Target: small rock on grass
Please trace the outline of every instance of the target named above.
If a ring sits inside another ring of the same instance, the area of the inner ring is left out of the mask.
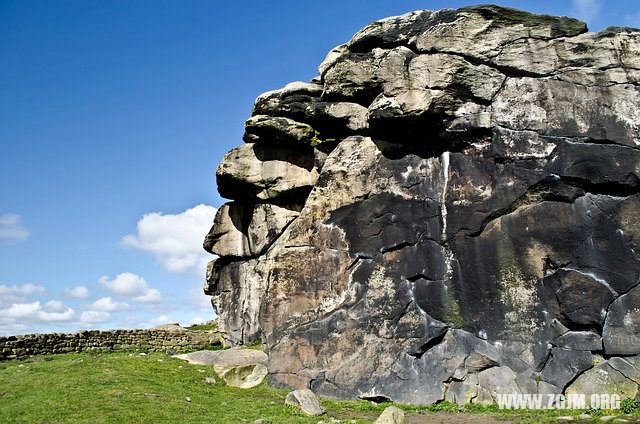
[[[167,350],[166,353],[167,356],[174,356],[178,354],[178,352],[174,350]]]
[[[186,398],[185,398],[187,402],[191,402],[191,398],[187,396]]]
[[[373,424],[405,424],[405,418],[404,411],[394,406],[388,406]]]
[[[204,381],[207,384],[211,384],[216,383],[216,379],[211,377],[206,377]]]
[[[308,389],[299,389],[289,393],[286,397],[285,403],[292,406],[299,407],[305,414],[313,416],[325,414],[326,408],[322,406],[314,393]]]
[[[559,416],[561,417],[557,417],[557,421],[561,421],[563,422],[570,421],[574,421],[574,417],[570,416]]]
[[[578,416],[579,419],[584,420],[588,420],[592,418],[591,415],[587,414],[582,414]]]

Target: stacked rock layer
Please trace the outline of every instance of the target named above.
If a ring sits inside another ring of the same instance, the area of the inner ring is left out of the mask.
[[[635,398],[640,378],[640,31],[627,28],[612,28],[590,34],[583,22],[493,6],[478,6],[456,10],[419,11],[374,22],[328,54],[312,82],[297,82],[259,96],[246,126],[245,143],[227,154],[217,170],[218,190],[231,201],[220,209],[204,247],[220,257],[210,264],[205,291],[212,297],[228,345],[241,345],[261,337],[268,350],[271,385],[310,389],[319,394],[345,398],[357,397],[423,404],[447,400],[455,402],[489,402],[499,393],[614,393]]]

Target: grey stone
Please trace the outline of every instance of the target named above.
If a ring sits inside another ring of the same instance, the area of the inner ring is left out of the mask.
[[[235,348],[235,349],[212,351],[206,350],[177,355],[176,358],[182,359],[192,364],[207,365],[212,365],[214,370],[218,375],[227,385],[242,388],[251,388],[260,384],[267,374],[267,369],[266,365],[268,358],[265,353],[257,350]]]
[[[314,159],[313,155],[261,144],[249,143],[234,149],[225,156],[217,170],[216,175],[219,191],[225,197],[236,200],[261,200],[286,198],[295,200],[305,197],[317,180],[318,174],[314,166]]]
[[[638,384],[624,376],[621,372],[612,367],[608,362],[604,361],[579,376],[566,390],[566,394],[584,394],[589,398],[592,394],[613,393],[620,395],[622,399],[629,397],[634,399],[638,391]]]
[[[219,208],[213,226],[205,238],[204,247],[208,252],[227,258],[250,258],[259,256],[264,253],[275,240],[279,237],[282,232],[299,214],[299,207],[294,205],[285,205],[281,206],[261,203],[251,206],[234,202],[226,204]]]
[[[640,286],[636,286],[629,292],[620,297],[613,302],[609,308],[603,331],[603,337],[605,352],[609,355],[635,355],[640,354]]]
[[[287,394],[285,401],[287,405],[298,407],[306,414],[312,416],[322,415],[326,412],[326,408],[322,406],[317,397],[310,389],[298,389]]]
[[[593,359],[591,353],[587,351],[566,349],[562,348],[553,348],[550,352],[550,356],[545,365],[540,376],[543,380],[556,386],[563,388],[568,383],[572,381],[577,375],[593,366]]]
[[[382,413],[376,420],[373,424],[405,424],[405,416],[404,411],[394,406],[390,406],[385,409]]]
[[[601,351],[603,348],[602,339],[600,335],[592,331],[569,331],[558,337],[552,341],[554,345],[561,348],[570,349],[590,351]]]
[[[316,141],[317,133],[310,125],[298,122],[288,118],[282,117],[274,117],[263,115],[255,115],[245,122],[245,134],[243,138],[247,143],[288,144],[295,146],[308,146],[313,145]]]
[[[218,209],[212,228],[205,238],[204,247],[208,252],[221,256],[228,257],[251,257],[247,235],[244,229],[247,220],[246,216],[247,212],[245,207],[236,203],[227,203]]]

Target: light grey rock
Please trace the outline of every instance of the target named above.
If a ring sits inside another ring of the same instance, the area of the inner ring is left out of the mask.
[[[305,154],[272,146],[250,143],[234,149],[224,157],[216,172],[218,188],[222,196],[236,200],[249,201],[285,198],[291,200],[304,199],[317,180],[318,173],[314,166],[314,159],[313,154]]]
[[[204,292],[212,296],[212,304],[219,317],[219,323],[218,328],[222,336],[222,341],[225,346],[232,346],[245,345],[259,338],[262,332],[259,322],[260,309],[266,289],[266,284],[259,260],[237,261],[229,262],[223,259],[218,259],[209,266],[209,279]]]
[[[347,45],[343,44],[335,47],[329,52],[323,62],[319,65],[318,69],[318,73],[322,76],[324,76],[325,72],[335,64],[342,56],[342,55],[348,51]]]
[[[405,416],[404,411],[394,406],[390,406],[385,409],[382,413],[376,420],[373,424],[405,424]]]
[[[620,357],[613,357],[608,360],[608,364],[614,369],[622,374],[627,378],[632,381],[640,385],[640,370],[637,365],[637,357],[628,357],[624,358]]]
[[[516,383],[516,379],[517,377],[514,371],[508,367],[494,367],[483,371],[478,374],[478,403],[489,404],[494,403],[497,395],[500,394],[507,394],[512,393],[516,394],[520,393],[520,390]]]
[[[344,126],[349,132],[358,132],[368,129],[368,112],[367,108],[356,103],[344,102],[314,102],[305,108],[305,113],[308,119],[316,123],[329,122],[331,126]]]
[[[212,365],[215,372],[227,385],[242,388],[251,388],[260,384],[267,374],[267,369],[266,365],[268,358],[265,353],[257,350],[249,349],[236,349],[213,351],[198,351],[185,354],[177,355],[175,357],[186,361],[192,364],[207,365]]]
[[[521,40],[525,43],[538,40],[547,41],[560,37],[575,36],[587,31],[585,23],[573,19],[543,15],[536,15],[512,9],[489,5],[482,5],[454,10],[441,10],[430,16],[434,25],[417,36],[416,47],[419,51],[429,52],[429,51],[461,53],[476,60],[489,61],[500,52],[502,46]],[[517,59],[517,63],[501,63],[502,66],[519,69],[519,65],[527,65],[538,60],[533,51]]]
[[[310,389],[299,389],[288,393],[284,402],[288,405],[298,407],[306,414],[312,416],[322,415],[326,412],[326,408],[322,406],[316,395]]]
[[[205,238],[204,245],[205,250],[214,254],[225,257],[239,258],[252,256],[249,247],[249,242],[246,230],[247,212],[247,208],[242,205],[235,203],[227,203],[218,209],[212,228]]]
[[[234,202],[226,204],[219,208],[213,226],[205,238],[204,247],[208,252],[227,258],[249,258],[261,256],[281,234],[284,230],[299,214],[300,207],[295,205],[277,205],[261,203],[252,206]]]
[[[567,387],[566,394],[584,394],[589,398],[592,394],[611,393],[615,393],[620,395],[622,399],[629,397],[634,399],[638,391],[638,384],[624,376],[623,374],[615,369],[608,363],[608,362],[603,361],[579,376],[574,382]]]
[[[294,205],[281,206],[269,204],[258,204],[253,209],[252,215],[247,230],[250,252],[255,257],[259,256],[264,253],[281,234],[284,230],[299,214],[299,207]]]
[[[534,131],[543,135],[563,137],[583,137],[595,140],[609,140],[615,143],[636,147],[640,144],[640,128],[635,124],[640,114],[640,92],[637,87],[620,85],[602,86],[584,86],[562,81],[525,77],[523,78],[508,78],[504,86],[496,96],[492,103],[492,111],[495,124],[508,128]],[[571,115],[566,114],[567,110],[572,110]],[[581,99],[580,103],[574,100]]]
[[[623,295],[614,301],[609,308],[603,331],[603,339],[605,352],[609,355],[635,355],[640,354],[640,286],[636,286],[630,292]]]
[[[553,304],[554,312],[561,314],[577,325],[592,325],[599,326],[603,323],[608,306],[617,294],[611,287],[590,275],[570,270],[561,269],[544,278],[544,284],[551,291],[550,296],[555,302]]]
[[[589,351],[576,350],[560,348],[553,348],[550,352],[550,356],[543,369],[541,375],[541,379],[555,386],[563,388],[579,374],[593,366],[593,357]]]
[[[317,141],[317,133],[310,125],[298,122],[285,117],[275,117],[263,115],[254,115],[245,122],[245,134],[243,138],[245,142],[250,143],[282,144],[301,147],[314,145]]]
[[[596,333],[592,331],[570,331],[558,337],[552,341],[554,345],[561,348],[570,349],[590,351],[600,351],[603,349],[602,338]]]

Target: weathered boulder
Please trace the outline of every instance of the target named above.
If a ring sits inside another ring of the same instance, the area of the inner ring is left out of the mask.
[[[262,143],[277,144],[279,143],[302,147],[315,145],[318,141],[316,132],[309,124],[300,123],[288,118],[282,117],[273,117],[265,115],[254,115],[245,122],[245,131],[244,140],[248,143]]]
[[[204,365],[212,365],[215,372],[227,385],[242,388],[251,388],[260,384],[267,375],[267,355],[261,351],[249,349],[236,349],[212,351],[207,350],[188,353],[174,356],[177,358],[185,360],[191,364]]]
[[[313,151],[302,152],[258,143],[248,143],[233,150],[226,155],[216,171],[216,177],[219,190],[222,196],[235,200],[244,201],[252,201],[274,199],[296,200],[306,197],[318,178],[318,172],[314,165],[314,156]]]
[[[390,406],[385,409],[382,413],[376,420],[373,424],[405,424],[405,418],[404,411],[394,406]]]
[[[310,389],[298,389],[287,394],[285,401],[286,404],[300,408],[305,414],[313,416],[321,415],[326,412],[326,408],[322,406],[317,397]]]
[[[204,247],[208,252],[227,258],[248,258],[257,257],[264,253],[281,234],[284,230],[299,214],[300,207],[295,205],[287,205],[283,206],[261,203],[254,205],[249,205],[232,202],[224,205],[218,209],[213,226],[205,238]]]
[[[260,337],[269,353],[269,384],[343,398],[384,399],[420,405],[442,401],[491,403],[499,393],[615,392],[615,386],[628,393],[638,365],[631,358],[640,354],[640,94],[640,30],[614,27],[592,34],[581,21],[484,5],[453,10],[419,11],[374,22],[328,54],[311,83],[296,82],[258,97],[247,125],[246,144],[226,155],[216,173],[220,195],[233,200],[219,215],[204,245],[221,256],[209,266],[206,291],[212,298],[227,345],[241,345]]]
[[[635,376],[635,380],[628,377],[615,367],[615,362],[607,361],[603,361],[581,375],[567,388],[566,393],[571,394],[584,394],[589,397],[593,394],[610,393],[618,394],[622,398],[630,398],[635,399],[638,392],[638,380],[640,380],[640,372],[635,367],[633,373],[627,373],[632,376]],[[619,369],[621,364],[617,364]]]

